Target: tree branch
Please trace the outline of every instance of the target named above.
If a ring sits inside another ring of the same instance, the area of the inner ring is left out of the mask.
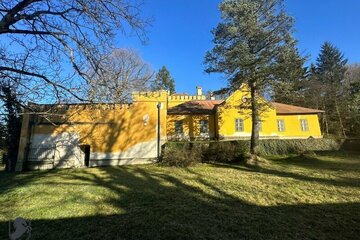
[[[12,29],[1,29],[0,27],[0,34],[6,34],[4,33],[15,34],[21,34],[38,35],[65,35],[65,33],[59,32],[40,31],[38,30],[30,30]]]
[[[35,2],[39,2],[42,0],[24,0],[22,1],[21,1],[17,4],[11,9],[7,11],[7,14],[1,19],[0,24],[0,29],[7,29],[13,24],[17,22],[16,18],[15,20],[15,15],[30,5]]]
[[[85,99],[81,98],[75,94],[69,89],[59,84],[52,81],[46,77],[40,74],[30,72],[23,70],[12,68],[10,67],[0,66],[0,72],[3,71],[8,71],[16,73],[39,78],[43,80],[47,83],[53,86],[55,90],[56,89],[59,88],[64,90],[72,95],[72,96],[81,101],[86,101]]]

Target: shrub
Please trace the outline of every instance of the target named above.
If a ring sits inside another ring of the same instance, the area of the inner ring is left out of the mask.
[[[341,143],[342,142],[334,139],[327,139],[291,139],[287,140],[279,139],[275,139],[261,140],[259,144],[259,153],[262,155],[277,155],[296,154],[300,154],[305,152],[314,151],[324,151],[339,150]]]
[[[214,142],[210,143],[208,148],[207,149],[204,154],[204,161],[217,162],[238,162],[244,160],[246,156],[248,149],[248,144],[244,141],[231,141],[227,142]]]
[[[165,146],[162,158],[161,160],[161,164],[168,166],[185,167],[191,166],[201,162],[202,161],[203,147],[201,144],[187,143],[170,143]]]
[[[3,162],[4,150],[3,152],[0,148],[0,164],[3,164]]]
[[[360,139],[348,139],[344,140],[343,145],[342,143],[341,149],[347,151],[360,151]]]
[[[221,162],[225,163],[238,162],[244,160],[248,155],[250,144],[250,140],[236,140],[232,141],[219,141],[197,142],[170,142],[166,143],[165,148],[163,152],[162,163],[169,166],[187,167],[188,166],[205,161],[206,162]],[[291,139],[287,140],[279,139],[265,139],[259,141],[259,154],[263,156],[270,155],[278,155],[297,154],[310,153],[314,151],[326,151],[339,150],[342,143],[342,140],[330,139]]]

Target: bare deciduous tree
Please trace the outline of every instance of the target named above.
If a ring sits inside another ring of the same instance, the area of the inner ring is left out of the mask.
[[[130,49],[114,49],[112,53],[103,57],[99,64],[97,72],[90,74],[93,76],[90,82],[89,89],[89,95],[92,101],[101,102],[127,102],[130,100],[132,91],[144,91],[148,89],[150,81],[154,74],[149,65],[142,60],[138,54],[138,53]]]
[[[140,16],[141,2],[128,0],[4,0],[0,2],[0,78],[10,79],[21,89],[16,92],[21,93],[26,100],[55,100],[60,101],[69,100],[88,100],[82,92],[84,84],[88,84],[91,78],[87,73],[89,66],[96,72],[98,71],[101,57],[107,52],[113,44],[113,40],[116,35],[116,31],[120,30],[124,33],[134,32],[142,41],[146,40],[145,29],[149,22]]]

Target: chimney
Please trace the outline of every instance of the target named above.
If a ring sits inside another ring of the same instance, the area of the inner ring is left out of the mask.
[[[201,86],[197,86],[196,88],[197,92],[196,90],[197,93],[197,97],[198,96],[204,95],[202,93],[202,87]]]

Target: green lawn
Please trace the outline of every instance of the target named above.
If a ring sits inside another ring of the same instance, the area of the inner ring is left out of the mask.
[[[0,239],[6,239],[8,228],[8,220],[21,216],[32,221],[33,239],[360,239],[360,156],[354,153],[319,153],[315,156],[307,157],[271,157],[269,163],[259,168],[252,168],[241,165],[215,164],[204,164],[186,169],[165,167],[155,165],[62,170],[30,172],[20,175],[0,173]]]

